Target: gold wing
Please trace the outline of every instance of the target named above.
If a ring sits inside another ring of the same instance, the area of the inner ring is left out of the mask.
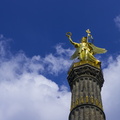
[[[90,47],[92,47],[92,51],[94,55],[96,54],[100,54],[105,53],[108,51],[106,49],[97,47],[95,46],[91,43],[89,43]]]
[[[71,57],[71,61],[72,60],[78,57],[80,49],[82,48],[78,47],[77,47],[75,52],[74,53]]]

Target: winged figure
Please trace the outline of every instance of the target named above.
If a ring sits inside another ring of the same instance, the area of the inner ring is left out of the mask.
[[[71,55],[71,59],[74,59],[78,57],[81,61],[91,61],[97,64],[101,62],[94,57],[95,54],[99,54],[107,52],[107,50],[103,48],[96,47],[94,44],[90,43],[87,41],[87,37],[82,37],[81,42],[82,43],[79,43],[73,42],[70,35],[67,35],[67,36],[72,44],[73,44],[76,49],[76,50],[72,56]]]

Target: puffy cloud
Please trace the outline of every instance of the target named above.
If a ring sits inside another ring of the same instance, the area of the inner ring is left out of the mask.
[[[64,89],[60,91],[58,85],[50,80],[41,75],[36,74],[32,73],[33,74],[25,73],[20,77],[20,78],[13,82],[7,81],[1,83],[0,88],[0,112],[0,118],[3,120],[17,120],[15,119],[22,120],[28,119],[31,120],[40,120],[38,119],[47,120],[54,120],[67,119],[69,109],[70,99],[69,101],[70,95],[70,93],[66,90]]]
[[[103,70],[104,74],[105,83],[102,91],[102,95],[103,99],[104,107],[107,119],[112,120],[120,118],[120,113],[119,115],[120,107],[117,106],[120,106],[120,100],[119,102],[120,96],[120,85],[119,87],[120,83],[120,54],[117,58],[113,58],[112,55],[108,60],[108,64],[107,68],[106,68]]]
[[[25,52],[19,52],[15,55],[13,55],[7,47],[8,47],[7,43],[5,38],[1,35],[0,40],[0,94],[0,119],[3,120],[39,120],[64,120],[68,119],[69,110],[70,102],[70,93],[67,88],[63,85],[59,87],[56,83],[51,80],[47,78],[43,75],[43,72],[47,71],[47,73],[55,75],[59,75],[60,72],[66,72],[71,63],[70,59],[69,61],[69,56],[74,52],[70,49],[64,49],[61,45],[57,45],[56,48],[56,53],[54,54],[49,54],[44,57],[44,58],[39,55],[29,58],[23,53]],[[116,58],[110,57],[108,60],[108,66],[105,68],[103,70],[105,82],[102,92],[103,102],[105,111],[107,118],[107,119],[112,120],[117,119],[120,117],[119,113],[120,109],[118,106],[120,106],[120,101],[119,103],[120,95],[119,97],[120,87],[119,88],[120,80],[119,82],[120,74],[119,75],[120,68],[120,55]]]
[[[55,56],[52,54],[47,55],[43,60],[43,63],[49,66],[47,68],[49,72],[49,73],[54,74],[59,74],[57,73],[62,72],[68,69],[68,68],[71,64],[71,60],[69,59],[71,54],[73,53],[73,50],[69,49],[63,49],[61,45],[62,44],[60,44],[56,46],[56,56]]]
[[[66,87],[65,86],[61,86],[59,87],[56,83],[49,79],[45,77],[42,73],[46,71],[46,70],[51,74],[55,73],[57,75],[59,72],[64,71],[69,67],[70,63],[67,56],[64,60],[64,56],[60,55],[63,54],[65,50],[67,54],[67,50],[59,46],[56,47],[56,49],[61,48],[62,52],[56,52],[57,56],[50,54],[43,58],[40,56],[34,56],[31,58],[26,57],[26,56],[23,52],[19,52],[15,55],[14,55],[6,48],[7,44],[6,40],[2,40],[3,38],[2,36],[0,43],[0,96],[0,119],[3,120],[35,120],[62,120],[60,119],[66,120],[68,117],[70,102],[70,93]],[[6,52],[10,53],[8,56]]]

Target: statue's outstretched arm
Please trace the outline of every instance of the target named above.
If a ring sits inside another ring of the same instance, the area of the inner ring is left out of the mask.
[[[70,36],[68,37],[70,42],[76,47],[80,46],[79,45],[79,43],[73,42],[73,41]]]
[[[80,44],[75,42],[73,42],[71,38],[72,34],[71,32],[67,32],[66,35],[71,43],[77,48],[77,46],[78,48]]]

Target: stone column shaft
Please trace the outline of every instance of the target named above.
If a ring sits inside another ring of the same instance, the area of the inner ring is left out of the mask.
[[[101,97],[101,88],[104,82],[103,76],[102,72],[100,68],[97,68],[89,64],[86,64],[75,67],[72,67],[69,72],[68,79],[68,83],[69,81],[70,88],[72,92],[71,103],[71,111],[69,116],[69,120],[106,120],[105,115],[103,111],[103,109]]]

